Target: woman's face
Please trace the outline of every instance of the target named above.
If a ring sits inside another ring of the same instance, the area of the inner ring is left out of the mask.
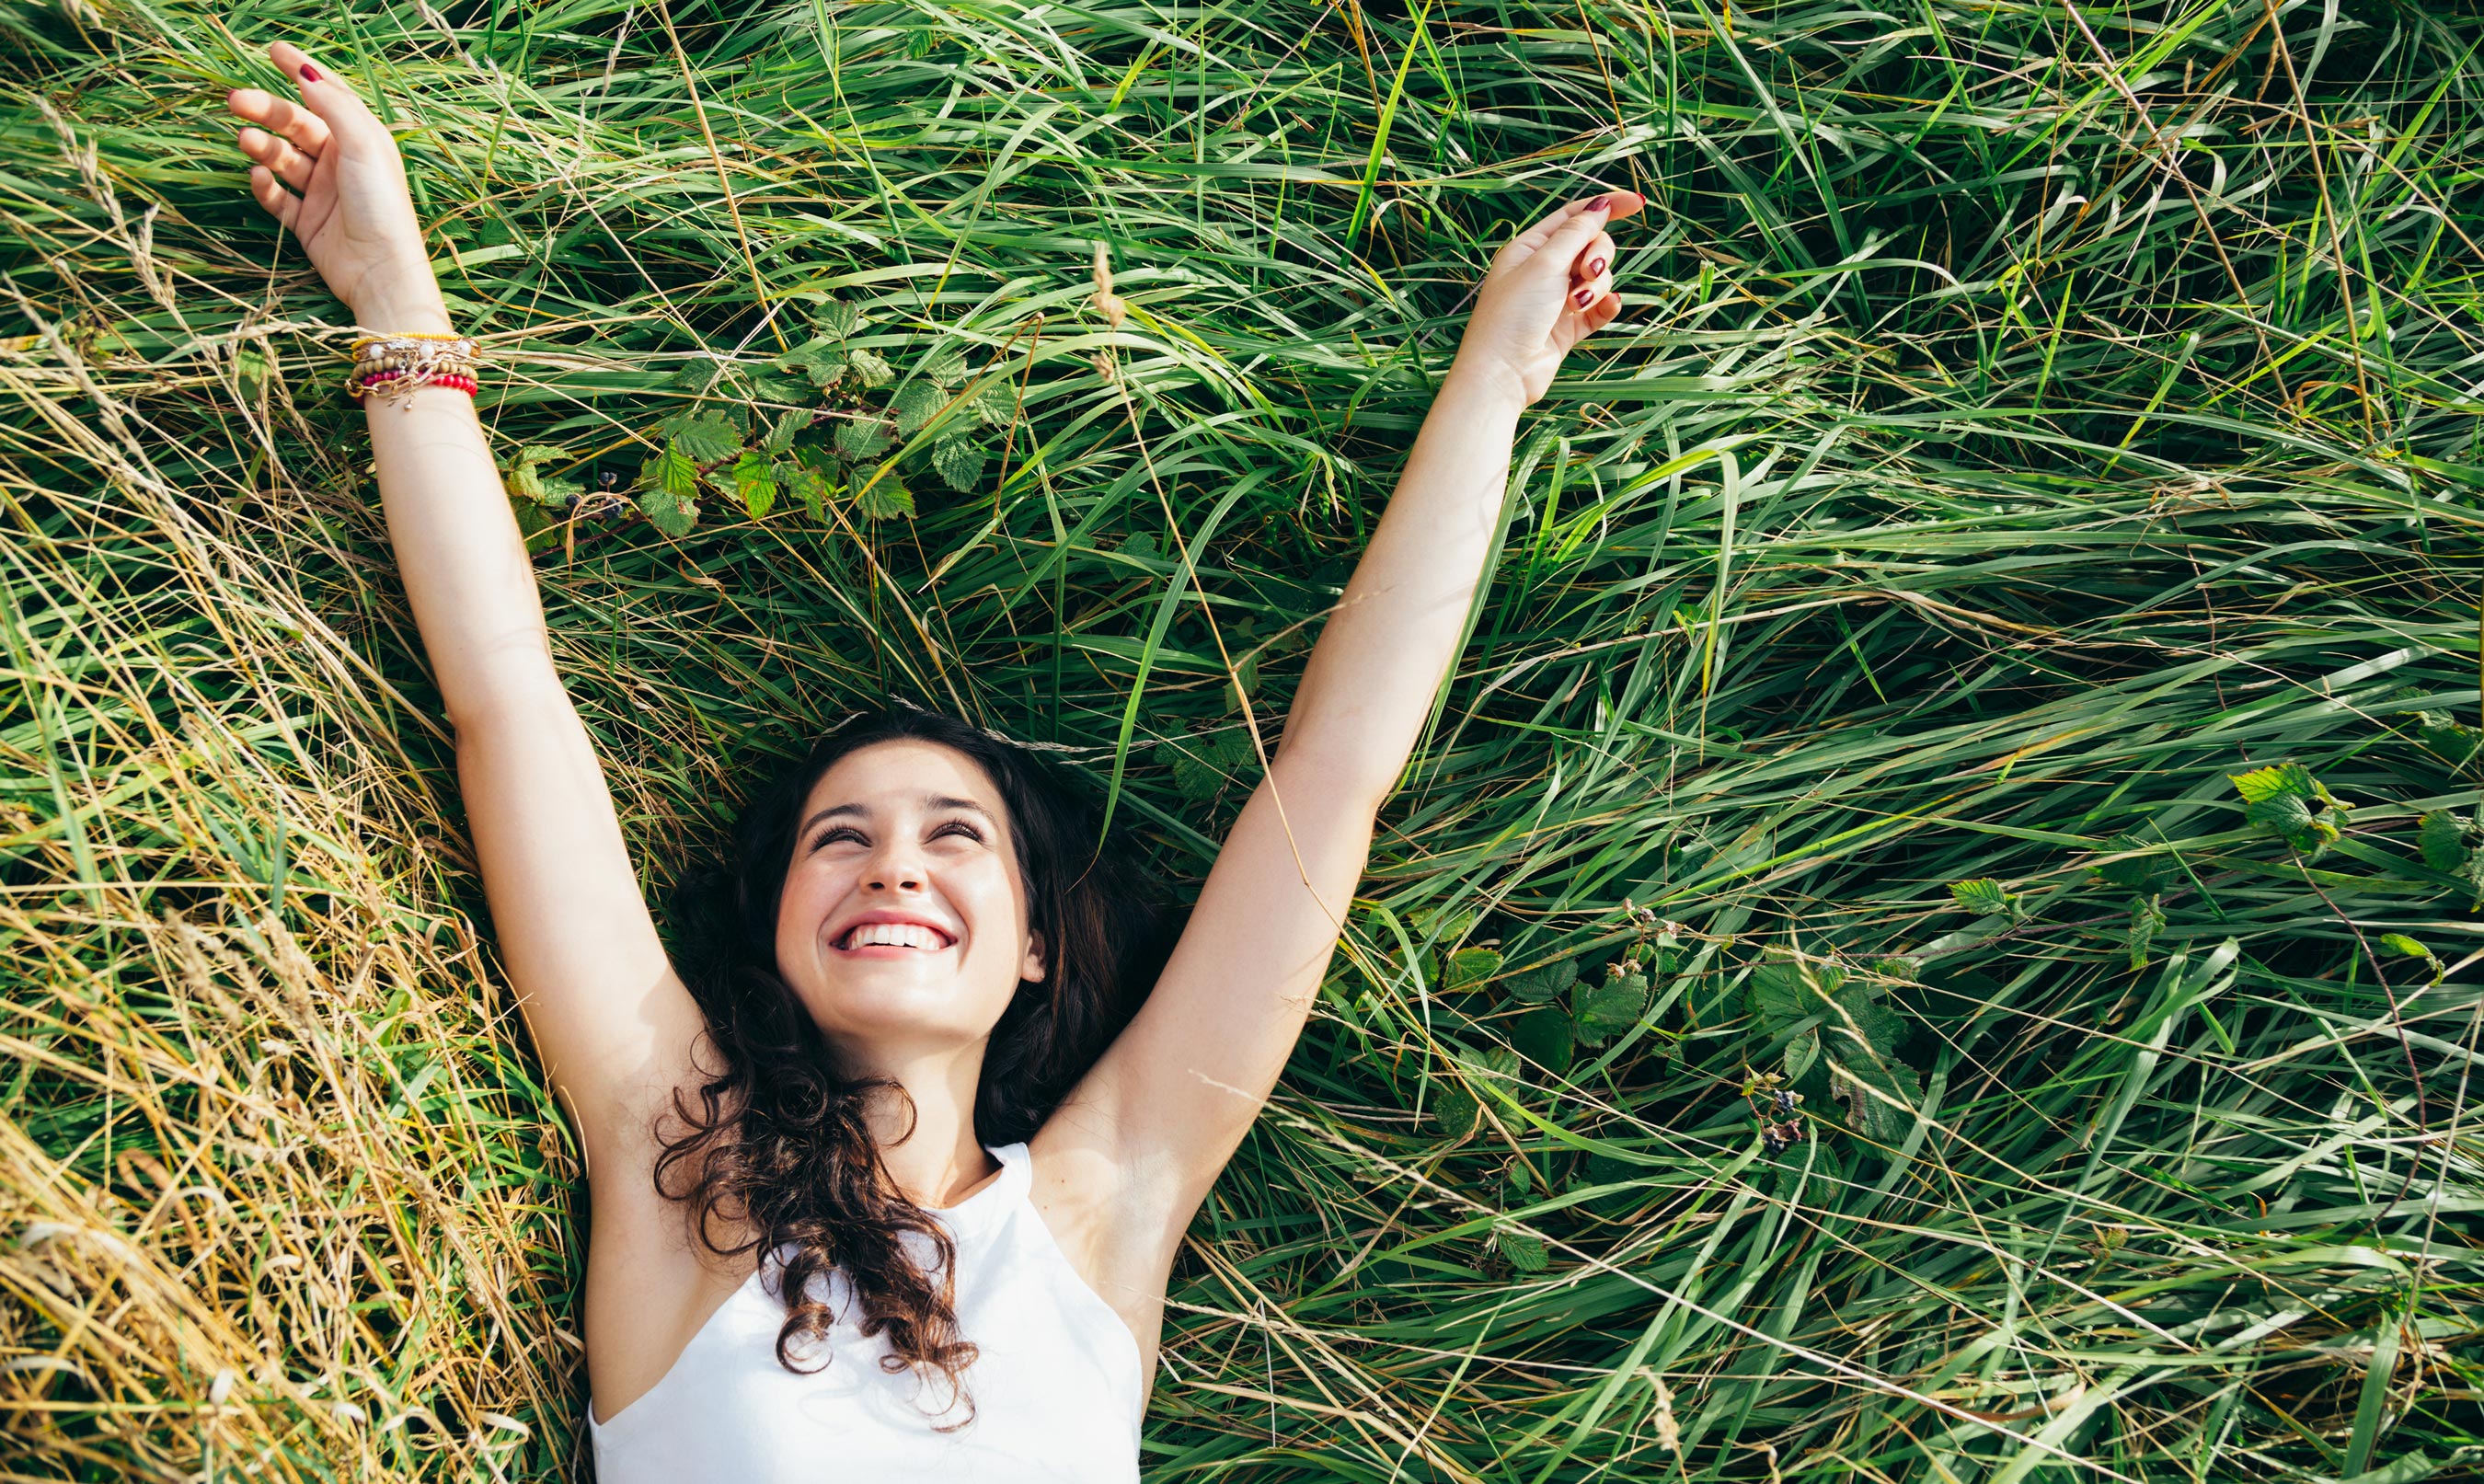
[[[824,1031],[848,1058],[867,1065],[986,1039],[1023,980],[1040,980],[1045,971],[1041,939],[1029,929],[1026,895],[1004,801],[985,769],[959,752],[935,743],[900,739],[856,749],[831,766],[803,803],[778,916],[776,949],[780,973]]]

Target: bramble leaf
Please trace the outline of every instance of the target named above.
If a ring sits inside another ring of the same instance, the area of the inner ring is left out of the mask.
[[[736,497],[753,521],[764,520],[772,508],[779,493],[770,462],[763,451],[744,450],[725,473],[726,492]]]
[[[980,482],[988,455],[983,446],[964,436],[951,436],[942,439],[933,445],[932,459],[935,472],[952,490],[961,493],[971,492]]]
[[[780,414],[772,422],[761,445],[770,453],[782,454],[790,450],[796,436],[810,425],[812,415],[808,410],[794,409]]]
[[[2308,799],[2314,796],[2314,785],[2308,773],[2299,763],[2290,761],[2228,776],[2247,803],[2255,804],[2282,797]]]
[[[859,418],[841,420],[837,426],[832,442],[840,458],[858,463],[877,458],[889,445],[889,432],[885,424],[874,418]]]
[[[1507,1259],[1514,1270],[1524,1273],[1537,1273],[1545,1271],[1549,1265],[1549,1256],[1545,1241],[1539,1236],[1508,1225],[1495,1228],[1492,1240],[1497,1251]]]
[[[2421,816],[2418,839],[2419,851],[2425,863],[2436,871],[2458,872],[2468,861],[2467,828],[2464,823],[2448,811],[2435,810]]]
[[[1449,956],[1444,967],[1441,986],[1444,991],[1469,989],[1482,984],[1499,971],[1504,957],[1496,950],[1478,947],[1463,948]]]
[[[2134,899],[2129,929],[2125,943],[2130,968],[2135,972],[2146,966],[2154,939],[2166,923],[2166,917],[2161,907],[2161,896],[2152,894]]]
[[[826,479],[818,470],[798,459],[779,460],[774,467],[774,475],[781,490],[789,497],[799,500],[814,519],[825,519],[825,503],[830,492]]]
[[[1504,988],[1511,997],[1524,1003],[1542,1004],[1557,1000],[1579,981],[1573,962],[1563,960],[1542,965],[1503,981]]]
[[[919,379],[904,387],[891,400],[890,409],[901,436],[909,437],[921,430],[945,404],[947,398],[935,385]]]
[[[873,351],[857,348],[850,352],[850,365],[866,387],[877,388],[885,385],[894,378],[894,372],[885,360]]]
[[[902,516],[910,517],[916,513],[912,495],[892,471],[882,471],[876,478],[868,479],[865,487],[857,491],[857,508],[866,519],[877,522]]]
[[[854,333],[862,324],[862,317],[858,307],[848,300],[831,298],[821,305],[813,313],[814,325],[821,336],[830,339],[841,339]]]
[[[639,506],[658,529],[674,538],[686,534],[695,523],[696,509],[693,499],[698,480],[697,467],[675,444],[669,443],[642,465],[638,477]]]
[[[1556,1007],[1546,1006],[1532,1009],[1516,1017],[1509,1032],[1510,1044],[1514,1049],[1551,1073],[1557,1074],[1567,1071],[1572,1062],[1576,1038],[1574,1025],[1569,1015]]]
[[[741,450],[742,441],[739,431],[724,418],[714,412],[680,412],[664,418],[659,425],[682,453],[693,463],[705,466],[734,457]]]
[[[1996,881],[1989,878],[1973,878],[1950,883],[1949,890],[1958,906],[1982,915],[2016,915],[2017,895],[2008,892]]]

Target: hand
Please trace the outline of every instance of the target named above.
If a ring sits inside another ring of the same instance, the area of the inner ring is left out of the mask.
[[[1563,358],[1578,341],[1618,316],[1622,304],[1610,290],[1615,243],[1605,229],[1609,223],[1637,213],[1645,199],[1627,191],[1616,191],[1566,204],[1504,246],[1494,257],[1459,347],[1456,366],[1505,384],[1529,405],[1546,392]]]
[[[258,89],[236,89],[227,97],[230,110],[254,125],[238,130],[237,145],[255,163],[250,174],[253,195],[262,206],[294,232],[332,291],[353,309],[360,324],[377,331],[445,333],[450,329],[409,195],[396,142],[355,93],[286,41],[269,46],[270,59],[294,81],[304,100],[298,105]]]

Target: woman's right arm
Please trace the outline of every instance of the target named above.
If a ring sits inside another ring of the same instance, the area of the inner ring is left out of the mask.
[[[691,1074],[690,1048],[704,1019],[663,952],[629,857],[599,761],[553,663],[531,565],[470,396],[451,388],[422,387],[403,404],[375,394],[365,400],[387,528],[429,660],[455,731],[460,784],[501,952],[552,1086],[577,1120],[599,1194],[633,1201],[652,1156],[649,1119]],[[367,333],[451,332],[408,195],[394,140],[351,89],[281,41],[269,55],[298,82],[305,107],[256,90],[236,90],[228,103],[250,123],[237,142],[253,161],[253,195],[300,238],[312,261]]]

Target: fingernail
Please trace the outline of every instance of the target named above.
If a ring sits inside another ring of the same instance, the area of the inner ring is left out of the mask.
[[[1586,308],[1594,302],[1596,295],[1595,290],[1591,287],[1579,290],[1572,296],[1576,304],[1580,308]]]
[[[300,79],[305,82],[316,82],[321,80],[321,75],[313,66],[306,64],[300,69]]]
[[[1610,200],[1610,196],[1601,196],[1588,202],[1586,209],[1590,211],[1601,211],[1606,208]]]
[[[1583,271],[1585,275],[1591,279],[1601,273],[1606,264],[1606,258],[1600,257],[1588,263]]]

